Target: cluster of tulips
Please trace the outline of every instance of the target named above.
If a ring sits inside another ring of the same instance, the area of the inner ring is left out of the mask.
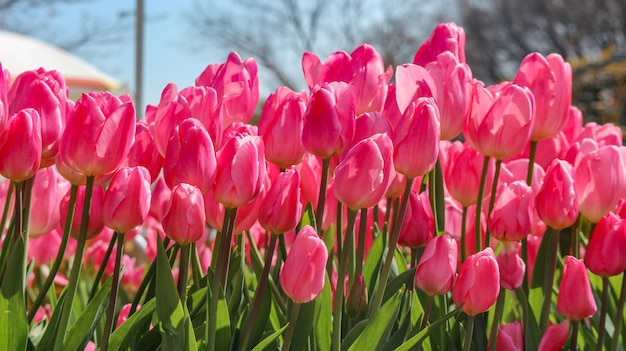
[[[309,91],[296,92],[281,86],[265,100],[257,126],[249,124],[260,98],[256,62],[231,53],[225,63],[209,65],[192,86],[179,90],[173,83],[165,87],[159,105],[148,105],[144,120],[137,118],[130,96],[92,91],[71,102],[63,75],[42,68],[12,77],[0,68],[0,196],[5,200],[0,229],[0,350],[157,350],[454,350],[500,350],[623,349],[626,255],[626,156],[620,127],[583,122],[581,111],[571,105],[572,69],[558,54],[525,56],[513,81],[485,87],[465,63],[465,33],[461,27],[449,22],[437,26],[409,64],[388,68],[374,48],[366,43],[350,53],[338,51],[322,62],[314,53],[304,53],[301,64]]]

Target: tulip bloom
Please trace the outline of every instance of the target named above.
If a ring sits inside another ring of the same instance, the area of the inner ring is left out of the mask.
[[[462,310],[469,315],[475,315],[485,312],[490,309],[497,299],[500,291],[500,275],[498,265],[493,250],[489,247],[484,250],[468,257],[462,264],[454,286],[452,292],[452,297],[455,304],[459,305],[463,304]]]
[[[437,25],[431,34],[431,35],[423,44],[416,53],[414,58],[413,63],[424,66],[429,63],[436,60],[439,54],[448,51],[452,53],[456,57],[459,62],[465,63],[465,49],[466,37],[463,28],[451,22],[447,23],[442,23]]]
[[[394,143],[394,164],[396,171],[404,175],[408,178],[414,178],[424,175],[434,168],[438,155],[440,129],[438,109],[434,101],[430,98],[418,98],[415,102],[411,103],[404,113],[401,120],[394,133],[393,139]]]
[[[93,238],[100,234],[104,228],[103,216],[104,188],[101,186],[94,186],[92,192],[87,232],[87,239]],[[81,224],[86,190],[86,186],[79,186],[77,192],[73,219],[71,226],[70,235],[75,238],[78,238]],[[67,191],[60,204],[60,223],[64,230],[69,206],[70,190]]]
[[[150,181],[150,174],[146,168],[140,166],[138,167],[126,167],[121,169],[115,174],[106,190],[103,205],[103,220],[105,225],[119,233],[125,233],[130,231],[141,225],[144,221],[149,211],[151,198]]]
[[[497,194],[495,203],[488,222],[489,229],[494,238],[503,241],[516,241],[524,239],[531,231],[533,220],[533,201],[532,190],[524,181],[515,181],[510,184],[504,186],[502,190]]]
[[[596,313],[597,309],[591,288],[586,267],[582,259],[577,259],[572,256],[566,256],[557,301],[557,308],[560,313],[570,319],[576,321],[591,317]]]
[[[569,334],[570,326],[569,319],[566,319],[561,322],[557,324],[550,325],[542,337],[538,349],[540,351],[561,351],[567,340]]]
[[[66,128],[62,136],[59,146],[59,151],[69,167],[87,176],[94,176],[112,173],[118,169],[125,160],[133,143],[135,128],[135,110],[129,95],[117,97],[107,92],[93,92],[87,94],[83,94],[76,103],[75,107],[68,119]]]
[[[192,243],[198,241],[201,237],[205,228],[205,215],[204,200],[201,191],[195,186],[184,183],[180,183],[173,188],[168,208],[162,221],[163,227],[165,234],[173,240],[182,245]]]
[[[449,235],[442,235],[434,238],[428,242],[416,268],[415,281],[416,286],[430,296],[441,295],[445,294],[451,290],[455,279],[457,266],[458,250],[458,246],[455,239]]]
[[[386,134],[377,134],[361,141],[348,151],[345,157],[335,169],[334,190],[337,199],[353,210],[372,207],[380,201],[387,190],[391,181],[392,171],[392,158],[393,148],[391,140]]]
[[[302,162],[305,157],[307,152],[302,143],[303,118],[306,107],[307,98],[304,92],[296,93],[287,87],[280,87],[267,98],[259,122],[259,133],[262,137],[265,147],[265,153],[266,159],[284,169]]]
[[[474,204],[478,201],[478,194],[484,160],[484,156],[479,153],[469,146],[469,144],[454,141],[448,149],[447,154],[446,161],[442,163],[442,167],[445,184],[451,196],[465,207]],[[493,181],[494,166],[490,161],[485,185],[485,189],[490,189]]]
[[[597,275],[606,278],[623,273],[626,269],[626,239],[626,220],[619,217],[610,211],[606,216],[602,217],[596,226],[594,230],[585,253],[585,262],[590,271]]]
[[[287,232],[295,228],[299,221],[302,213],[302,204],[300,200],[300,176],[297,170],[292,167],[279,174],[277,178],[273,183],[271,188],[261,203],[258,219],[262,227],[272,233],[278,234]]]
[[[31,203],[36,205],[31,206],[30,223],[28,228],[30,237],[34,238],[48,233],[54,229],[59,225],[60,217],[60,204],[63,197],[69,189],[70,184],[61,177],[56,171],[54,167],[46,167],[38,170],[33,184]]]
[[[526,265],[523,260],[518,254],[516,244],[512,242],[502,242],[503,246],[500,252],[496,258],[499,266],[501,281],[501,285],[504,289],[513,290],[517,289],[522,284],[526,267]]]
[[[304,116],[304,124],[302,134],[302,141],[306,150],[315,155],[324,158],[329,158],[343,153],[351,144],[355,129],[355,99],[353,86],[343,82],[333,82],[313,88]]]
[[[405,217],[403,218],[398,241],[398,245],[415,248],[424,246],[433,238],[435,227],[434,216],[427,193],[425,192],[418,194],[414,191],[411,191],[408,201]]]
[[[573,177],[571,165],[564,161],[555,159],[548,168],[544,180],[543,184],[535,199],[535,203],[538,214],[545,224],[555,229],[563,229],[573,225],[577,218],[579,210],[576,188]]]
[[[567,121],[569,107],[571,102],[572,90],[572,72],[571,67],[559,54],[551,54],[544,58],[541,54],[535,52],[527,55],[523,60],[513,83],[529,88],[534,95],[536,107],[535,120],[531,134],[530,139],[536,141],[553,137],[562,129]]]
[[[524,336],[523,327],[519,320],[512,323],[502,324],[498,325],[498,331],[496,341],[496,350],[503,351],[521,351],[525,350],[524,345]]]
[[[41,163],[42,151],[40,117],[36,110],[28,108],[18,112],[9,118],[5,127],[0,133],[0,174],[5,177],[15,182],[22,182],[34,176],[39,168]]]
[[[513,84],[507,84],[494,93],[483,87],[482,83],[475,82],[473,92],[473,101],[470,114],[463,133],[468,143],[475,149],[484,155],[501,160],[514,156],[522,152],[529,140],[533,124],[535,112],[534,98],[529,89]]]
[[[141,120],[137,120],[136,124],[135,141],[129,152],[128,159],[128,166],[143,166],[150,172],[152,184],[157,178],[163,165],[163,158],[158,151],[154,142],[154,139],[147,124]]]
[[[579,152],[574,165],[574,177],[578,198],[581,213],[592,222],[597,222],[610,211],[615,210],[619,200],[626,197],[626,165],[618,147],[613,145],[605,145],[601,146],[591,139],[584,139],[581,143]]]
[[[166,154],[164,159],[163,172],[166,184],[171,188],[180,183],[185,183],[197,186],[204,194],[212,187],[216,171],[216,161],[213,143],[208,133],[199,121],[193,118],[188,118],[179,125],[174,128],[169,140]]]
[[[285,293],[296,303],[304,303],[309,302],[316,298],[324,287],[326,272],[325,267],[328,256],[328,252],[324,242],[318,236],[313,228],[307,225],[296,236],[296,238],[291,247],[280,273],[280,280],[281,286]]]

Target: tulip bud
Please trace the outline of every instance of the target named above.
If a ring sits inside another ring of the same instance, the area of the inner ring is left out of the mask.
[[[428,242],[416,268],[415,281],[416,286],[430,296],[446,294],[452,289],[456,273],[458,253],[458,246],[454,238],[448,235],[442,235],[434,238]]]
[[[517,289],[522,284],[526,267],[526,265],[523,260],[518,254],[516,246],[516,243],[503,241],[501,250],[496,258],[499,265],[499,268],[501,280],[501,285],[504,289],[513,290]]]
[[[439,54],[448,51],[452,53],[457,58],[459,62],[465,62],[465,47],[466,37],[463,28],[450,21],[449,23],[442,23],[437,25],[431,34],[431,35],[423,44],[415,54],[413,62],[416,64],[424,66],[428,63],[436,60]]]
[[[478,194],[484,160],[484,156],[477,152],[466,143],[457,142],[453,142],[447,152],[447,158],[446,163],[442,162],[442,167],[445,183],[450,195],[464,206],[468,206],[474,204],[478,201]],[[493,178],[494,169],[492,161],[490,162],[485,185],[485,189],[490,189]]]
[[[521,351],[525,350],[524,345],[524,336],[522,324],[518,321],[512,322],[514,323],[500,324],[498,327],[498,331],[496,341],[496,350],[501,351]]]
[[[365,315],[368,309],[368,299],[367,288],[363,276],[360,274],[355,277],[352,286],[349,291],[346,302],[346,310],[351,319],[357,319]]]
[[[398,242],[399,245],[415,248],[424,246],[433,238],[435,227],[434,216],[427,193],[425,192],[418,194],[412,190],[409,198],[405,216],[401,226]]]
[[[30,107],[10,116],[4,129],[0,131],[0,174],[5,177],[15,182],[22,182],[34,176],[39,168],[41,163],[42,151],[41,136],[40,117],[38,112]]]
[[[623,273],[626,269],[626,239],[626,220],[619,217],[611,212],[602,218],[594,229],[585,254],[585,262],[590,271],[597,275],[606,278]]]
[[[542,337],[538,349],[540,351],[561,351],[567,340],[570,328],[569,319],[566,319],[561,322],[557,324],[550,325],[545,332]]]
[[[490,309],[497,299],[500,291],[500,275],[498,265],[493,250],[489,247],[469,257],[462,263],[454,286],[452,292],[452,297],[455,304],[460,306],[463,302],[462,310],[469,315],[475,315],[485,312]]]
[[[296,303],[304,303],[309,302],[316,298],[324,287],[326,272],[325,268],[328,255],[328,252],[324,242],[318,236],[313,228],[307,225],[297,234],[296,238],[291,247],[280,273],[280,283],[285,293]]]
[[[578,202],[574,180],[571,165],[564,161],[555,159],[548,168],[544,180],[543,184],[539,192],[536,196],[535,202],[538,215],[543,221],[547,225],[555,229],[562,229],[571,226],[576,220],[578,216]]]
[[[272,186],[260,205],[259,222],[262,227],[272,233],[278,234],[287,232],[295,228],[299,221],[302,213],[302,204],[300,200],[300,176],[296,169],[292,167],[286,170],[277,177]]]
[[[104,190],[102,186],[94,186],[92,192],[87,232],[87,239],[93,238],[100,234],[104,229],[103,216],[102,216],[104,196]],[[75,238],[78,238],[80,229],[85,198],[86,188],[85,186],[79,186],[77,192],[73,220],[71,224],[71,228],[70,235]],[[65,226],[69,205],[70,189],[61,201],[60,208],[60,215],[61,227]]]
[[[150,183],[150,174],[146,168],[140,166],[138,167],[128,167],[122,168],[115,174],[106,190],[103,205],[103,220],[105,225],[119,233],[125,233],[130,231],[141,225],[144,221],[149,211],[151,198]]]
[[[531,231],[533,215],[533,201],[532,190],[524,181],[514,181],[503,188],[497,196],[494,206],[489,219],[489,229],[494,238],[503,241],[518,241],[524,239]]]
[[[164,216],[162,223],[165,234],[173,240],[180,244],[188,244],[198,241],[201,237],[205,228],[205,213],[203,196],[200,190],[195,186],[184,183],[180,183],[173,188],[168,209]]]
[[[582,259],[577,259],[572,256],[566,256],[557,301],[557,308],[560,313],[570,319],[576,321],[591,317],[596,313],[597,309],[591,288],[586,267]]]

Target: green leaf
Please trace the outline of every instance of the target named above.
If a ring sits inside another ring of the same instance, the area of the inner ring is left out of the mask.
[[[109,298],[111,290],[112,278],[109,278],[81,313],[80,315],[69,331],[63,345],[63,350],[76,350],[84,348],[89,340],[100,320],[106,310],[109,303]]]
[[[384,249],[385,244],[384,243],[385,235],[378,235],[374,240],[366,258],[363,268],[363,275],[365,283],[368,288],[368,296],[372,296],[375,288],[374,280],[378,277],[378,273],[382,264],[382,260]]]
[[[58,300],[57,307],[53,311],[52,315],[43,335],[37,344],[35,350],[38,351],[46,350],[52,339],[60,317],[62,309],[63,304],[65,300],[66,287],[62,292]]]
[[[547,270],[546,266],[548,265],[548,254],[549,244],[551,240],[553,235],[552,230],[548,229],[548,230],[542,239],[536,257],[536,259],[532,276],[531,288],[542,287],[545,277]]]
[[[343,339],[341,345],[341,350],[344,351],[349,349],[360,335],[361,335],[368,324],[370,319],[363,319],[353,326]]]
[[[9,256],[4,277],[0,289],[0,350],[25,350],[28,343],[29,326],[26,317],[26,309],[24,301],[25,247],[24,237],[21,234],[17,239],[15,246]]]
[[[230,344],[232,335],[231,332],[231,325],[228,308],[228,305],[224,296],[222,289],[218,289],[219,293],[219,297],[217,309],[216,339],[215,346],[215,350],[226,350],[230,349]]]
[[[415,275],[416,267],[411,269],[407,270],[402,273],[389,282],[385,290],[382,301],[383,303],[399,290],[406,286],[412,286]]]
[[[417,344],[421,341],[425,339],[430,333],[444,323],[449,319],[455,316],[461,312],[461,307],[463,306],[458,306],[456,309],[443,316],[437,320],[426,327],[410,338],[397,348],[396,347],[395,351],[408,351],[414,349]],[[447,346],[451,347],[453,345],[439,345],[443,347]]]
[[[295,330],[298,330],[294,334],[291,342],[290,349],[297,350],[302,350],[306,349],[312,329],[314,318],[316,306],[316,299],[310,302],[301,304],[300,309],[296,323]]]
[[[289,324],[285,324],[283,327],[271,334],[264,339],[253,348],[252,351],[261,351],[272,344],[275,340],[277,338],[285,331]]]
[[[332,342],[332,323],[330,322],[332,319],[332,294],[331,285],[327,272],[325,279],[325,284],[319,296],[315,299],[316,307],[314,317],[314,323],[313,327],[314,331],[314,349],[322,351],[330,349]]]
[[[156,309],[156,299],[154,298],[145,304],[125,321],[123,324],[112,333],[109,342],[109,348],[112,350],[123,350],[127,349],[138,331],[142,329],[150,322],[152,315]]]
[[[377,349],[380,347],[386,338],[383,336],[388,335],[396,320],[400,307],[401,297],[404,292],[404,289],[400,289],[397,293],[392,296],[380,309],[369,322],[363,331],[348,350],[350,351],[357,350],[369,350],[374,349],[375,344]]]

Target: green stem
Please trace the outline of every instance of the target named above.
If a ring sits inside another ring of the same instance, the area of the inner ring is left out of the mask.
[[[530,141],[530,150],[526,181],[527,185],[532,186],[534,167],[536,157],[537,141]],[[521,255],[522,259],[528,267],[528,241],[527,236],[521,240]],[[525,269],[523,279],[522,287],[527,294],[530,286],[528,269]],[[528,325],[524,325],[525,331],[528,327]]]
[[[493,209],[495,203],[498,181],[501,168],[502,160],[497,159],[495,165],[495,172],[493,180],[490,198],[489,207],[486,216],[488,220]],[[490,233],[488,225],[485,229],[486,234],[485,237],[485,247],[488,247],[490,243]]]
[[[117,242],[115,264],[111,290],[109,298],[109,304],[107,308],[106,319],[103,335],[103,343],[101,349],[102,351],[106,351],[108,348],[109,338],[112,331],[115,317],[117,299],[119,290],[119,286],[121,263],[121,258],[123,253],[124,241],[124,233],[115,232],[113,237],[117,237]],[[102,265],[104,266],[106,261],[103,261]]]
[[[502,318],[506,293],[505,289],[501,288],[496,304],[496,308],[495,309],[493,322],[491,326],[490,336],[489,338],[490,342],[489,351],[496,351],[496,343],[498,331],[498,328]]]
[[[365,209],[361,209],[360,216],[360,222],[358,238],[356,255],[354,277],[362,274],[365,246],[368,209],[364,208]],[[351,286],[353,279],[352,279],[349,286]]]
[[[325,205],[326,197],[326,190],[328,182],[328,176],[330,165],[330,158],[324,158],[322,161],[322,170],[318,200],[317,207],[315,212],[315,216],[317,227],[317,233],[321,233],[323,214]]]
[[[428,189],[429,201],[432,211],[434,219],[435,231],[433,232],[437,235],[439,228],[439,223],[437,215],[438,215],[437,210],[436,187],[437,183],[435,177],[436,171],[434,167],[428,174],[428,184],[427,182]]]
[[[619,341],[622,327],[623,319],[623,314],[624,308],[626,301],[626,270],[622,276],[622,286],[616,310],[617,311],[614,324],[615,325],[614,330],[614,334],[611,346],[611,351],[617,351],[619,345]]]
[[[424,311],[423,318],[419,330],[423,330],[428,324],[429,317],[432,306],[434,301],[434,297],[428,294],[426,304]]]
[[[432,209],[434,214],[436,212],[436,217],[437,231],[434,233],[445,233],[445,211],[444,190],[443,171],[442,173],[441,163],[438,158],[435,167],[435,187],[434,191],[436,200],[435,205]]]
[[[581,233],[582,227],[582,216],[583,215],[579,214],[573,227],[572,228],[571,247],[572,251],[572,255],[577,258],[579,258],[580,257],[579,236],[580,231]]]
[[[346,233],[344,246],[342,252],[339,263],[335,295],[335,299],[333,309],[333,323],[332,346],[332,351],[339,351],[341,342],[341,331],[344,297],[345,277],[347,273],[350,253],[352,251],[354,234],[354,227],[357,211],[350,209],[348,211],[348,225]]]
[[[461,264],[466,258],[466,224],[468,208],[467,206],[463,206],[462,213],[461,231],[460,250]]]
[[[178,277],[177,288],[180,299],[183,306],[185,305],[187,296],[186,292],[188,279],[190,262],[191,256],[191,244],[186,244],[181,246],[179,261],[179,273]]]
[[[281,350],[285,351],[289,350],[290,346],[295,330],[301,305],[300,303],[294,303],[292,309],[290,316],[289,323],[284,340],[284,342]]]
[[[380,273],[380,277],[374,298],[369,313],[369,317],[372,318],[377,312],[381,305],[387,281],[393,260],[401,228],[406,211],[412,186],[414,179],[407,179],[407,180],[400,208],[399,213],[393,226],[392,233],[389,239],[388,250],[383,266]]]
[[[484,156],[483,166],[477,199],[476,207],[475,228],[475,252],[478,252],[482,250],[481,235],[481,221],[482,205],[482,201],[484,194],[489,162],[489,156]]]
[[[602,287],[601,308],[600,319],[598,327],[598,331],[599,335],[598,334],[597,348],[601,350],[603,349],[603,343],[604,339],[606,318],[608,305],[609,281],[607,277],[602,277]],[[618,312],[624,310],[618,310]]]
[[[89,296],[88,301],[91,301],[95,296],[99,285],[105,270],[106,264],[109,260],[119,234],[115,231],[112,236],[104,256],[100,263],[99,267],[92,286]]]
[[[536,155],[537,145],[538,141],[530,141],[530,150],[528,166],[527,173],[526,182],[528,186],[532,186],[533,176],[534,170],[534,166]]]
[[[552,298],[552,289],[556,266],[557,254],[560,230],[547,227],[549,228],[544,236],[544,240],[548,236],[550,241],[549,244],[547,272],[543,285],[544,299],[541,312],[541,318],[540,329],[545,333],[549,323],[549,315]]]
[[[472,337],[474,325],[474,321],[475,317],[474,315],[468,315],[465,338],[464,340],[463,351],[469,351],[471,347],[472,341]]]
[[[54,347],[55,350],[62,350],[66,332],[69,328],[69,321],[81,271],[82,266],[82,262],[87,236],[89,214],[94,183],[95,176],[86,176],[86,186],[84,202],[80,228],[74,261],[71,270],[69,284],[66,291],[65,302],[62,307],[61,316],[56,331]]]
[[[58,252],[54,262],[46,279],[31,307],[28,314],[28,322],[31,323],[37,311],[41,305],[47,293],[51,286],[62,263],[69,239],[71,226],[73,219],[78,186],[72,184],[71,188],[68,209],[63,234]]]
[[[199,257],[197,245],[196,243],[191,243],[191,253],[192,257],[191,258],[192,276],[194,285],[199,288],[203,273],[202,271],[201,262]]]
[[[278,235],[271,235],[270,243],[265,252],[265,260],[264,265],[251,306],[247,315],[240,346],[240,350],[246,351],[248,348],[249,341],[253,323],[256,318],[264,296],[266,288],[270,269],[276,246]]]
[[[140,284],[133,300],[131,306],[129,313],[129,317],[134,314],[144,293],[148,286],[153,280],[156,270],[156,264],[151,264],[148,269],[143,279]],[[170,242],[170,238],[166,236],[163,243],[164,247],[167,248]],[[172,252],[176,246],[173,246],[169,248],[166,250],[168,254]]]
[[[7,191],[4,208],[3,210],[2,217],[0,223],[0,233],[3,233],[5,228],[8,217],[9,210],[10,208],[10,204],[15,186],[15,182],[10,182]],[[3,248],[4,250],[4,245]]]
[[[9,254],[12,252],[15,245],[20,238],[22,231],[22,197],[23,182],[15,183],[15,195],[14,212],[12,222],[10,226],[9,231],[4,240],[3,247],[7,247],[7,250],[3,250],[0,265],[0,283],[3,281],[5,273],[7,269],[7,262]]]
[[[577,349],[577,342],[579,325],[579,321],[572,321],[572,333],[570,341],[570,351],[576,351]]]

